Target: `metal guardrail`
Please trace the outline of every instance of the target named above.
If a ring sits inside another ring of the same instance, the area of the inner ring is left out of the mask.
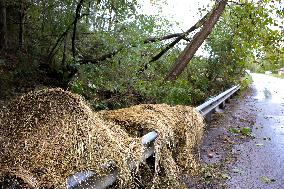
[[[216,108],[219,106],[221,106],[221,108],[224,108],[225,102],[228,99],[235,93],[240,89],[240,85],[236,85],[229,89],[214,97],[200,105],[195,108],[208,120],[212,119],[211,118],[211,114],[214,113],[215,108]]]
[[[114,184],[118,177],[118,169],[113,162],[109,162],[102,166],[103,174],[104,176],[97,175],[94,171],[83,171],[76,173],[68,178],[66,183],[67,189],[104,189]],[[208,120],[210,120],[212,114],[217,107],[221,106],[221,108],[224,108],[225,101],[231,97],[235,93],[240,89],[240,85],[236,85],[229,89],[198,106],[195,108]],[[139,162],[132,162],[134,161],[128,163],[130,171],[133,171],[139,163],[144,161],[151,156],[153,156],[155,151],[154,143],[158,135],[154,130],[142,137],[141,141],[142,153],[141,158]]]
[[[76,173],[68,178],[66,183],[67,189],[104,189],[113,184],[117,180],[118,176],[118,169],[113,162],[109,162],[104,165],[101,168],[104,176],[97,175],[94,171],[83,171]],[[141,142],[142,152],[141,157],[139,162],[133,162],[135,161],[128,162],[129,168],[130,172],[131,171],[135,170],[136,166],[142,162],[143,162],[151,156],[153,156],[155,150],[154,146],[154,142],[158,136],[158,134],[154,131],[152,131],[142,137]]]

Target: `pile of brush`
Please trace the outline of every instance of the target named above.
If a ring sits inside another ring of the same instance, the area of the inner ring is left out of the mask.
[[[182,172],[195,173],[198,164],[195,157],[195,151],[201,139],[204,125],[202,116],[191,107],[185,106],[169,106],[164,104],[154,105],[140,105],[118,110],[97,112],[93,112],[80,96],[58,89],[47,89],[31,92],[13,101],[0,111],[0,180],[9,176],[20,178],[31,188],[66,188],[66,179],[75,173],[85,170],[91,170],[99,174],[103,174],[101,166],[113,161],[118,168],[119,176],[116,188],[133,188],[139,184],[146,188],[154,187],[158,188],[185,187],[179,178]],[[158,132],[158,138],[155,142],[155,154],[154,169],[151,173],[146,164],[138,166],[134,174],[129,168],[129,162],[139,162],[141,155],[141,136],[150,131]]]

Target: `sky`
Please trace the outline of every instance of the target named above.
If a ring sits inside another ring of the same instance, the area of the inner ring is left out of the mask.
[[[214,0],[137,0],[141,5],[141,10],[140,8],[141,13],[149,15],[158,15],[164,17],[168,20],[172,22],[173,26],[169,32],[169,33],[177,33],[185,31],[195,24],[199,20],[209,11],[203,11],[202,15],[199,9],[203,9],[205,6],[210,11],[214,4]],[[197,52],[196,55],[208,56],[208,53],[204,50],[204,46],[201,46]],[[150,2],[157,2],[157,5],[154,4]]]
[[[139,1],[142,6],[142,7],[141,11],[146,14],[151,15],[159,14],[159,15],[164,17],[173,22],[180,22],[179,26],[172,27],[175,32],[181,32],[182,30],[186,30],[196,23],[201,17],[200,10],[197,9],[200,8],[205,7],[209,4],[209,8],[213,5],[212,0],[139,0]],[[158,2],[156,6],[151,3],[152,2]],[[205,13],[204,11],[203,16]]]
[[[162,16],[173,23],[173,27],[171,29],[168,33],[176,33],[180,32],[185,31],[195,24],[204,15],[211,10],[214,4],[215,0],[137,0],[141,5],[140,12],[149,15],[157,15]],[[204,46],[200,46],[202,47],[197,51],[197,55],[208,56],[208,53],[204,50]],[[273,17],[280,22],[277,23],[282,26],[283,20],[278,18],[275,16]],[[283,4],[274,2],[276,6],[282,7],[283,9]],[[199,9],[204,9],[202,8],[206,7],[208,11],[203,11],[202,15]],[[279,26],[271,26],[271,29],[279,30]],[[179,25],[174,23],[178,21]]]

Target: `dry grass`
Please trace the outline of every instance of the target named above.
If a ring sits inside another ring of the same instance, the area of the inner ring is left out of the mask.
[[[133,137],[139,137],[151,131],[155,131],[158,132],[158,139],[155,144],[156,153],[155,156],[155,170],[156,174],[154,179],[158,182],[153,184],[159,185],[161,182],[169,181],[166,184],[166,188],[170,188],[176,186],[181,183],[179,179],[180,172],[189,172],[192,174],[197,173],[198,164],[194,155],[200,141],[202,137],[204,124],[203,121],[203,117],[191,107],[187,106],[171,106],[164,104],[147,104],[143,105],[139,105],[128,108],[110,111],[105,111],[99,112],[100,116],[104,119],[110,120],[114,122],[122,128]]]
[[[8,174],[20,177],[34,188],[45,187],[65,188],[66,178],[76,172],[83,170],[93,170],[101,174],[101,165],[113,160],[119,168],[120,180],[119,188],[132,188],[134,180],[128,168],[129,161],[136,161],[140,158],[141,152],[140,135],[150,131],[155,130],[159,133],[159,137],[155,144],[156,150],[154,180],[146,185],[147,187],[166,188],[180,184],[178,177],[181,171],[197,169],[193,154],[193,150],[201,139],[203,128],[203,118],[190,107],[180,106],[172,107],[165,105],[143,105],[112,111],[93,113],[83,100],[78,96],[59,89],[49,89],[29,93],[13,101],[0,112],[0,178]]]

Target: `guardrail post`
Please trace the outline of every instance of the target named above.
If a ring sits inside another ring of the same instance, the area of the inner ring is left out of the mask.
[[[224,102],[226,101],[222,102],[219,106],[220,109],[225,109],[226,103]]]
[[[204,118],[206,119],[204,120],[208,123],[211,122],[212,118],[213,111],[212,113],[212,111],[208,113],[207,113]]]

